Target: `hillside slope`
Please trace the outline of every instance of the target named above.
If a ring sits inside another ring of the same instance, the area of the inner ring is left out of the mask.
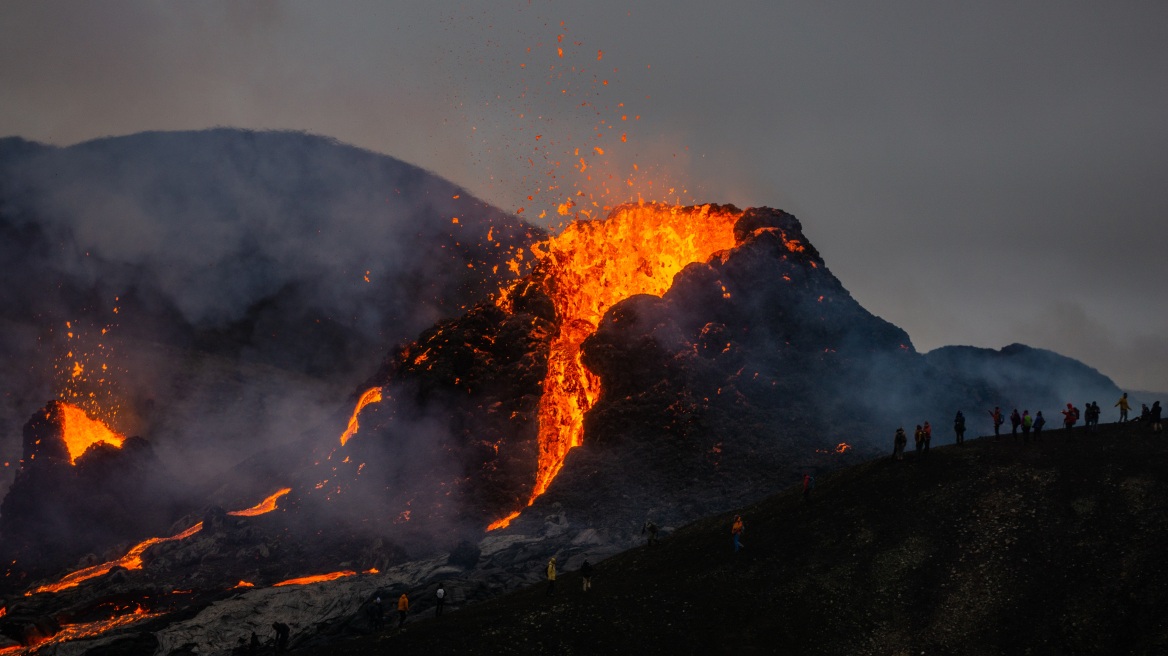
[[[794,488],[741,510],[747,526],[742,553],[732,555],[728,529],[732,515],[711,517],[682,528],[652,547],[639,547],[597,565],[592,593],[582,594],[578,573],[562,573],[554,598],[539,585],[432,620],[431,589],[413,593],[416,616],[404,629],[305,653],[648,653],[977,654],[1164,653],[1168,648],[1168,571],[1162,547],[1168,543],[1168,471],[1163,440],[1136,426],[1104,425],[1097,433],[1048,431],[1039,444],[984,438],[937,449],[924,461],[883,458],[822,477],[807,503]]]

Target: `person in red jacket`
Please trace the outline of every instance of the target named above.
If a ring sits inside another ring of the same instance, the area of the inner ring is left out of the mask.
[[[1060,412],[1064,415],[1064,423],[1065,429],[1069,432],[1074,424],[1079,420],[1079,411],[1074,407],[1072,403],[1067,403],[1067,409]]]

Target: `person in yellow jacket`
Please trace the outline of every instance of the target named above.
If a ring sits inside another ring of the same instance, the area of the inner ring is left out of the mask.
[[[1120,422],[1126,422],[1128,419],[1128,414],[1130,409],[1130,405],[1126,391],[1113,407],[1120,407]]]
[[[552,596],[554,593],[556,578],[556,558],[552,557],[549,561],[546,569],[548,584],[546,591],[546,596]]]
[[[399,598],[397,607],[399,616],[399,629],[404,625],[409,609],[409,601],[406,593],[403,592]]]

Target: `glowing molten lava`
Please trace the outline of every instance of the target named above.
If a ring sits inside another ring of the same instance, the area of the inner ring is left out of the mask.
[[[74,463],[90,446],[103,442],[120,448],[125,439],[123,435],[114,432],[101,422],[90,418],[85,411],[78,407],[61,401],[60,406],[62,421],[62,434],[70,455],[70,462]]]
[[[235,516],[243,516],[248,517],[261,515],[275,510],[278,500],[285,495],[291,492],[291,488],[283,488],[268,497],[258,504],[252,507],[247,509],[229,512],[228,515]]]
[[[78,586],[83,582],[109,573],[114,567],[121,567],[128,570],[137,570],[143,567],[142,556],[146,550],[155,545],[167,542],[182,540],[199,533],[204,526],[202,521],[173,536],[150,538],[135,545],[121,558],[89,567],[70,573],[55,583],[44,585],[25,593],[26,596],[44,592],[56,592]],[[227,513],[233,516],[256,516],[275,510],[277,499],[290,492],[290,488],[284,488],[253,507]]]
[[[109,619],[83,623],[70,623],[62,624],[61,630],[46,639],[36,641],[33,646],[38,654],[49,646],[84,638],[100,636],[111,630],[131,625],[151,618],[158,617],[162,613],[151,613],[139,605],[133,612],[113,617]],[[7,653],[7,650],[0,650],[0,653]]]
[[[304,585],[314,583],[331,581],[356,575],[358,572],[347,570],[324,574],[295,578],[279,582],[273,585],[273,587],[279,587],[293,585]]]
[[[568,450],[581,444],[584,416],[600,395],[599,381],[580,361],[582,342],[595,331],[605,312],[614,304],[636,294],[661,295],[671,287],[674,276],[688,264],[707,261],[715,253],[735,247],[734,224],[742,213],[709,206],[679,207],[651,204],[619,206],[605,221],[574,221],[559,235],[531,247],[538,262],[535,268],[546,281],[544,286],[556,309],[559,333],[550,346],[548,370],[539,407],[539,461],[536,481],[529,504],[544,492],[561,469]],[[517,513],[492,523],[490,529],[505,527]],[[499,302],[506,310],[510,304],[506,293]]]
[[[346,429],[340,437],[340,443],[343,447],[347,442],[359,429],[358,417],[360,413],[365,407],[371,403],[379,403],[382,399],[382,387],[375,387],[367,390],[362,394],[350,418]]]

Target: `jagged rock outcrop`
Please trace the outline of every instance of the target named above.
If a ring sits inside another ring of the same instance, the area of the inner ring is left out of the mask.
[[[0,506],[0,552],[5,560],[16,560],[25,574],[47,572],[63,563],[73,563],[86,554],[102,553],[119,544],[145,538],[170,525],[174,518],[190,510],[193,492],[175,484],[147,441],[137,436],[126,439],[119,447],[97,442],[73,461],[63,438],[63,404],[52,401],[30,418],[24,429],[24,452],[19,473]]]

